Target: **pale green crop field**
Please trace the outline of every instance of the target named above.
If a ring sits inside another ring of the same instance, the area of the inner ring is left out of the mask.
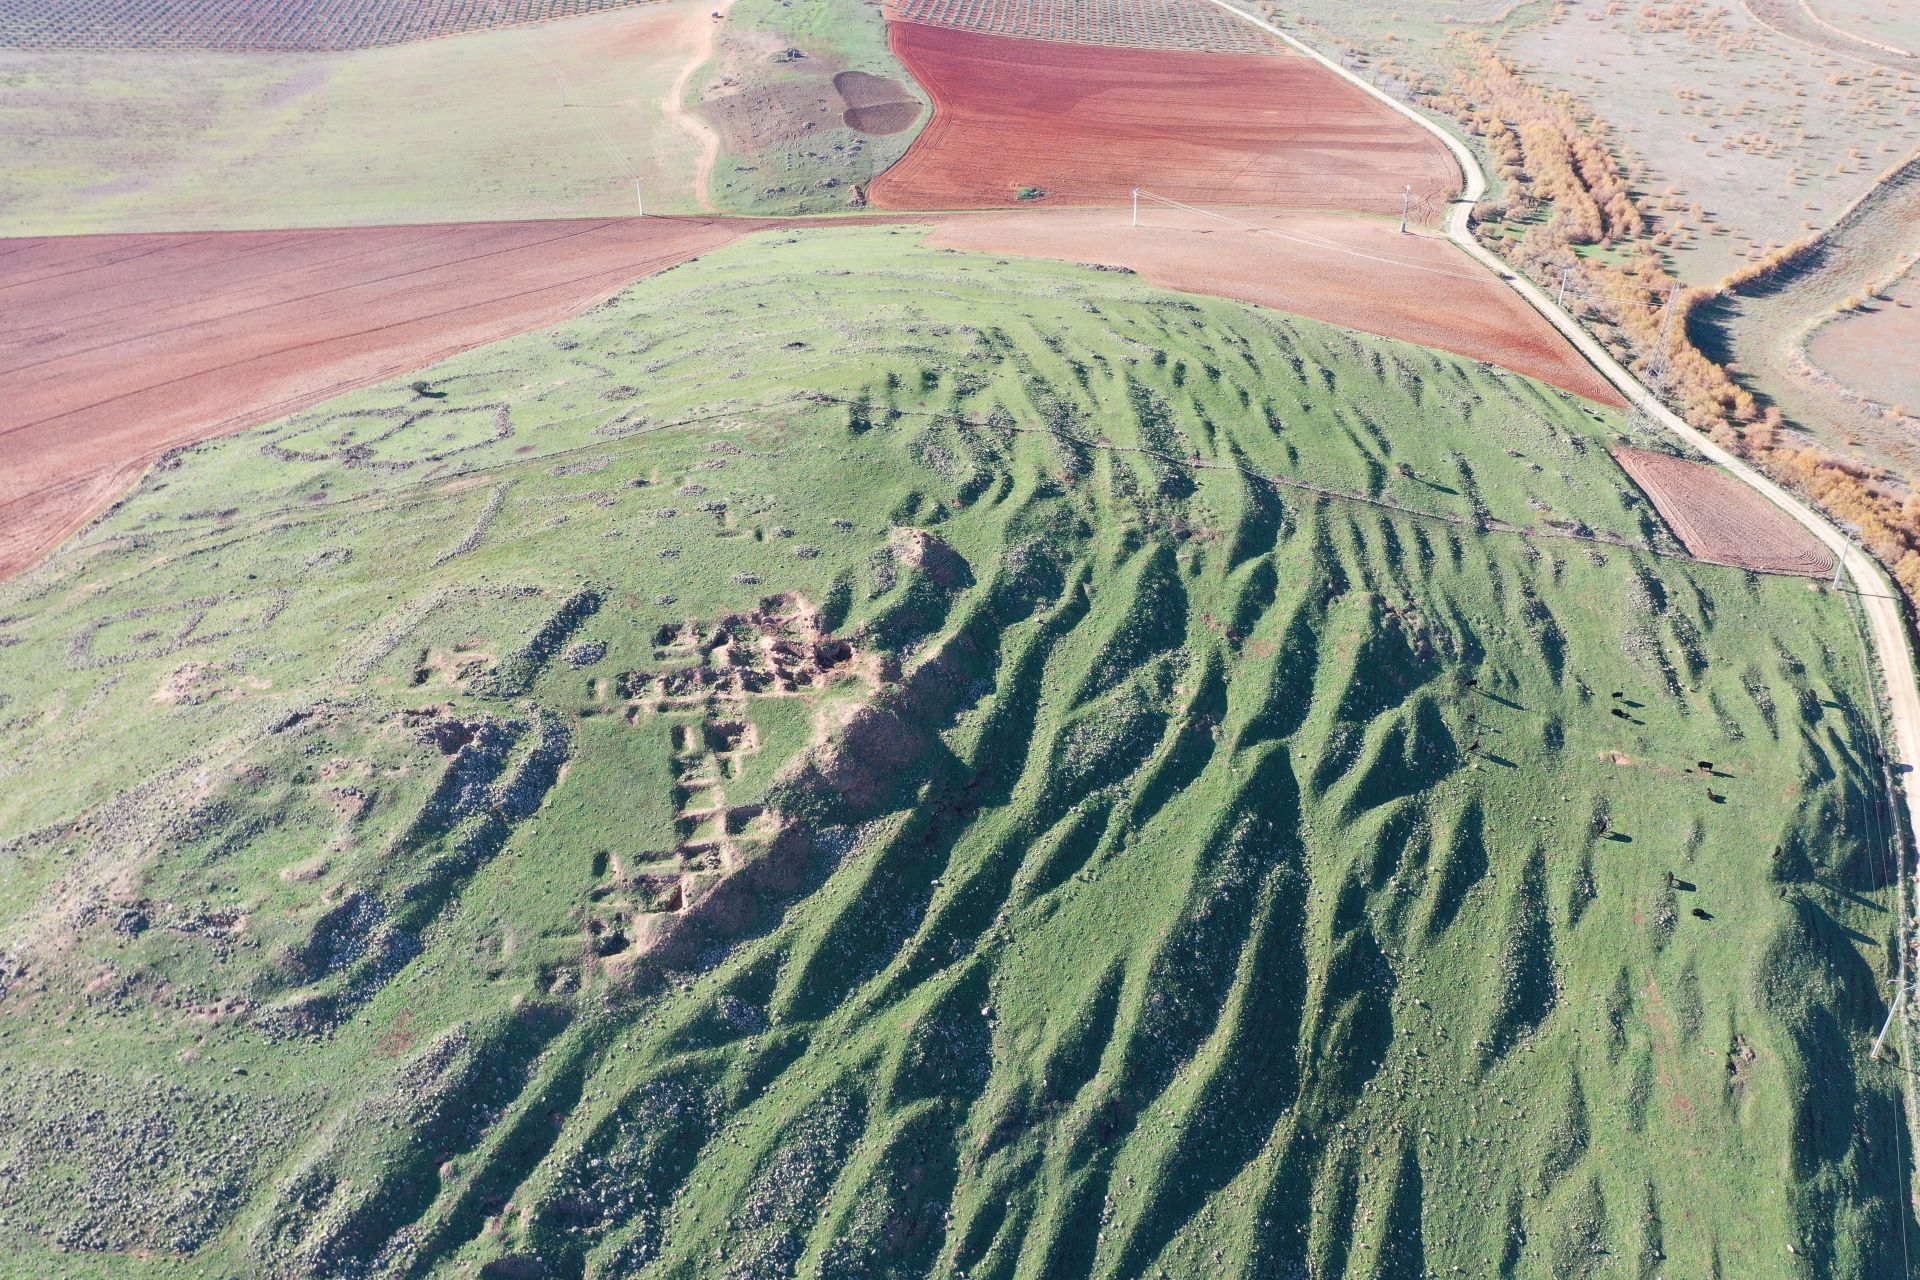
[[[694,138],[666,116],[663,104],[679,70],[697,54],[692,37],[706,10],[690,0],[664,0],[657,4],[515,29],[482,32],[381,49],[333,54],[146,52],[86,53],[0,51],[0,235],[303,227],[611,215],[634,210],[633,176],[644,182],[650,212],[696,210]]]

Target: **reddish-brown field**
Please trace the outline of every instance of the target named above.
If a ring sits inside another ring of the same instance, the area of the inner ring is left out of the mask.
[[[934,118],[900,161],[873,182],[868,196],[878,208],[963,209],[1014,205],[1023,188],[1038,190],[1045,201],[1080,205],[1124,203],[1135,185],[1186,202],[1400,213],[1404,186],[1428,202],[1458,188],[1459,172],[1441,141],[1311,60],[1299,56],[1133,49],[1011,38],[912,22],[890,22],[891,46],[935,102]]]
[[[1250,302],[1433,347],[1512,369],[1606,404],[1624,406],[1618,392],[1534,310],[1450,242],[1434,236],[1400,235],[1392,222],[1333,214],[1268,214],[1234,210],[1230,222],[1167,208],[1142,208],[1142,227],[1131,227],[1126,210],[1025,210],[951,218],[939,225],[930,242],[946,247],[1128,267],[1156,285]]]
[[[1813,364],[1849,389],[1880,404],[1898,408],[1906,414],[1920,414],[1920,310],[1920,269],[1915,269],[1894,285],[1883,298],[1817,329],[1807,346]]]
[[[161,452],[258,424],[360,385],[408,372],[458,351],[556,322],[634,280],[777,221],[651,218],[301,231],[82,237],[0,242],[0,575],[18,571],[108,506]],[[1156,284],[1266,305],[1487,360],[1607,403],[1619,403],[1610,388],[1542,320],[1444,240],[1397,233],[1390,222],[1351,216],[1235,213],[1231,223],[1154,207],[1137,229],[1117,210],[1031,209],[951,216],[940,221],[932,242],[943,246],[1130,267]],[[932,221],[924,216],[870,215],[847,222]]]
[[[766,224],[762,221],[650,218],[303,231],[0,240],[0,575],[20,570],[108,505],[145,466],[169,449],[263,422],[352,388],[400,374],[465,349],[553,323],[587,307],[629,282],[728,242]]]
[[[1833,556],[1790,515],[1723,468],[1655,452],[1619,447],[1612,452],[1627,475],[1648,495],[1658,512],[1692,553],[1704,560],[1760,571],[1820,575],[1833,570]]]

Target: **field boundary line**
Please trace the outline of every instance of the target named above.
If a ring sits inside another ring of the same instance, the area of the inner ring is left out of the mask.
[[[1825,516],[1678,416],[1548,295],[1478,242],[1468,227],[1472,209],[1486,190],[1485,173],[1465,143],[1438,124],[1274,25],[1224,0],[1208,1],[1277,36],[1438,137],[1450,148],[1466,177],[1464,191],[1444,223],[1448,236],[1505,282],[1559,330],[1636,407],[1786,511],[1824,543],[1845,567],[1870,631],[1882,685],[1880,711],[1892,731],[1893,775],[1910,774],[1920,762],[1920,684],[1916,683],[1914,655],[1902,601],[1885,569]],[[1920,790],[1899,785],[1893,800],[1906,806],[1906,832],[1920,832]],[[1915,1123],[1915,1095],[1910,1063],[1902,1062],[1903,1095],[1910,1129]],[[1899,1206],[1903,1254],[1906,1248],[1906,1222],[1915,1209],[1904,1188]],[[1904,955],[1910,932],[1905,918],[1898,922],[1899,947]],[[1920,882],[1920,854],[1915,854],[1914,874]],[[1903,844],[1895,863],[1905,864],[1907,851]]]
[[[1742,10],[1755,24],[1779,38],[1831,55],[1869,66],[1886,67],[1888,63],[1864,53],[1833,46],[1787,29],[1770,20],[1754,7],[1752,0],[1740,0]],[[1816,25],[1832,32],[1851,44],[1877,49],[1909,59],[1915,56],[1908,51],[1854,35],[1821,20],[1802,2],[1799,6]]]

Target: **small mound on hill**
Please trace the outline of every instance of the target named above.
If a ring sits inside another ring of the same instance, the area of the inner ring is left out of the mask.
[[[834,77],[833,84],[845,105],[843,119],[847,126],[867,135],[889,135],[906,131],[919,121],[923,106],[896,80],[859,71],[844,71]]]

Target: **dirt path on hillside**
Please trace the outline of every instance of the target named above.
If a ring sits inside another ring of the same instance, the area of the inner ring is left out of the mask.
[[[711,11],[721,14],[720,21],[706,15],[699,18],[702,28],[696,49],[669,89],[662,103],[663,110],[670,121],[693,139],[698,149],[694,183],[698,207],[705,212],[714,210],[711,192],[712,174],[720,152],[721,142],[718,134],[697,114],[686,109],[685,98],[693,77],[714,55],[717,29],[732,7],[734,0],[715,0]]]

